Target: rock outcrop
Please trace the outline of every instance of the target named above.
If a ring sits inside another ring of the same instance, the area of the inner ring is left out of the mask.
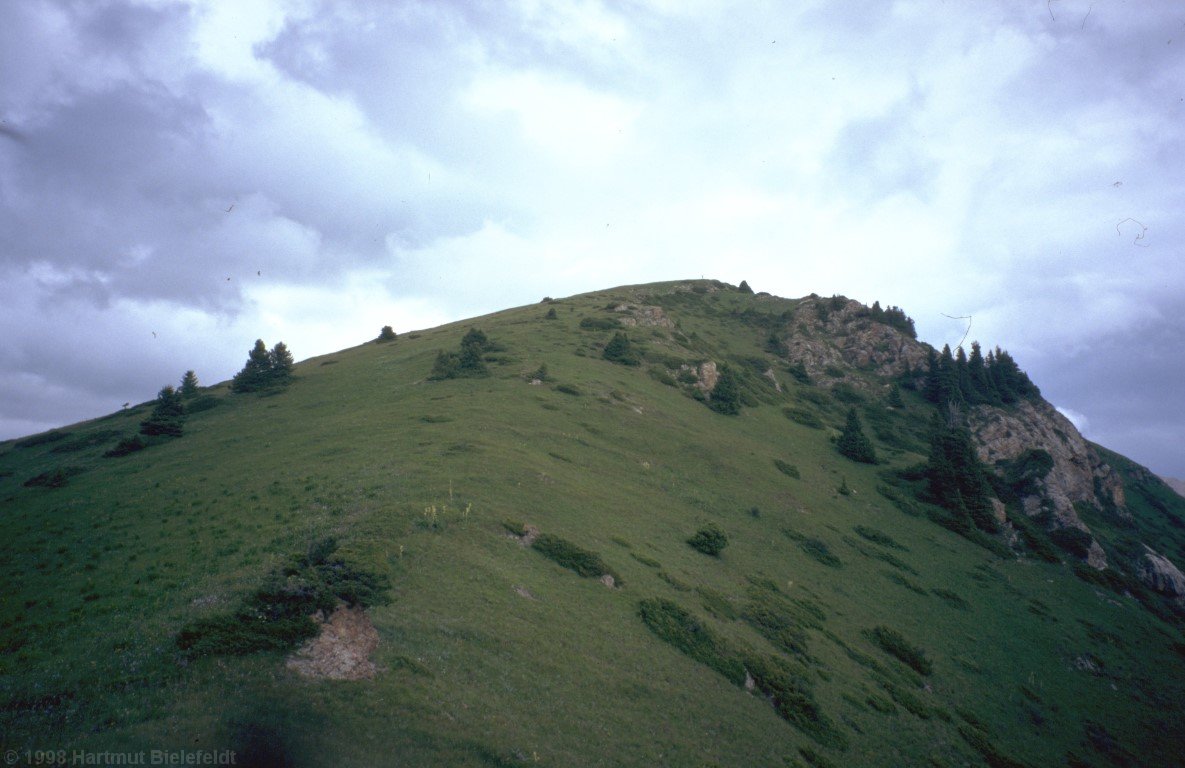
[[[1052,457],[1053,466],[1044,477],[1036,480],[1034,491],[1022,500],[1023,511],[1031,517],[1040,517],[1050,529],[1071,528],[1090,534],[1090,530],[1078,514],[1074,504],[1086,504],[1122,516],[1126,515],[1123,485],[1119,475],[1106,464],[1072,424],[1045,400],[1023,400],[1009,407],[976,406],[967,414],[978,456],[990,468],[1001,474],[1005,466],[1033,448],[1044,450]],[[868,391],[888,388],[885,382],[913,373],[919,385],[932,349],[893,325],[873,319],[867,306],[841,297],[827,299],[811,296],[802,300],[781,331],[780,350],[790,363],[800,364],[814,380],[824,384],[842,379],[850,386]],[[1106,554],[1092,537],[1085,559],[1094,568],[1106,568]],[[871,377],[851,376],[852,372],[867,372]]]
[[[1143,583],[1160,593],[1181,600],[1185,600],[1185,575],[1167,558],[1144,544],[1144,553],[1137,566],[1137,576]]]

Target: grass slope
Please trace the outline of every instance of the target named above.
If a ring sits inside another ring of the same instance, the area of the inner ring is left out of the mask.
[[[508,311],[300,362],[290,388],[261,395],[231,395],[225,384],[206,389],[182,436],[115,459],[102,456],[146,418],[151,404],[0,447],[0,524],[7,555],[0,567],[0,746],[20,750],[234,749],[240,764],[389,765],[1174,765],[1182,753],[1179,712],[1185,711],[1185,649],[1179,629],[1135,600],[1077,578],[1068,564],[999,557],[916,515],[906,514],[877,492],[883,468],[846,461],[832,445],[849,407],[859,408],[882,460],[900,467],[921,461],[928,406],[906,391],[904,408],[888,409],[856,387],[834,393],[802,383],[763,344],[795,302],[694,281],[614,289]],[[331,537],[349,566],[390,581],[389,602],[369,609],[382,639],[374,660],[385,670],[371,681],[319,682],[295,677],[276,652],[192,658],[175,644],[182,627],[232,611],[312,544]],[[1133,511],[1164,553],[1181,563],[1185,506],[1149,484],[1134,494]],[[739,416],[721,416],[697,401],[688,368],[709,359],[738,372],[745,406]],[[470,326],[482,329],[493,344],[486,377],[428,380],[439,350],[454,351]],[[603,360],[600,352],[629,314],[606,308],[630,304],[662,307],[672,324],[625,327],[642,363],[630,367]],[[531,526],[616,577],[612,588],[518,542]],[[715,558],[685,543],[708,523],[725,530],[729,545]],[[547,381],[527,380],[545,363]],[[1142,482],[1128,461],[1124,479]]]

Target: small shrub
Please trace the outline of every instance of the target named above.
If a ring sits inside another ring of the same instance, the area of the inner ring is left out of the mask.
[[[66,486],[71,476],[81,471],[80,468],[72,467],[59,467],[42,473],[27,480],[22,484],[26,487],[34,487],[57,488]]]
[[[718,557],[728,543],[728,538],[724,531],[712,522],[697,531],[687,542],[693,548],[709,556]]]
[[[582,392],[574,386],[567,384],[560,384],[555,387],[556,391],[572,396],[581,396]]]
[[[842,567],[842,561],[832,553],[826,543],[819,539],[807,537],[790,529],[783,529],[783,533],[797,543],[801,550],[822,564],[829,567],[838,568]]]
[[[550,307],[544,318],[548,320],[554,320],[558,319],[557,311],[555,307]]]
[[[616,318],[602,318],[586,317],[581,319],[579,326],[581,329],[595,331],[602,331],[618,329],[622,327],[620,321]]]
[[[676,387],[678,382],[667,370],[659,366],[651,366],[648,371],[650,376],[657,381],[667,386]]]
[[[121,434],[118,430],[102,430],[80,436],[71,440],[60,442],[50,449],[50,453],[67,453],[79,451],[105,443]]]
[[[719,376],[716,383],[711,392],[709,406],[712,410],[725,415],[738,415],[741,409],[742,401],[739,378],[730,366],[722,365],[719,370]]]
[[[721,637],[673,601],[660,598],[652,598],[639,602],[639,615],[648,628],[658,637],[698,662],[716,671],[737,686],[743,686],[746,678],[745,666],[740,657]]]
[[[856,525],[854,531],[863,538],[876,544],[890,548],[905,551],[909,550],[905,547],[898,543],[889,535],[871,527],[862,525]]]
[[[138,435],[133,436],[123,439],[112,448],[103,454],[104,457],[121,457],[142,450],[149,445]]]
[[[382,327],[379,335],[376,340],[377,343],[387,342],[396,340],[397,335],[390,324]]]
[[[793,421],[804,426],[815,429],[823,429],[824,425],[815,413],[804,408],[790,407],[785,407],[782,412],[784,416]]]
[[[583,549],[569,541],[554,535],[544,533],[539,535],[532,545],[536,551],[565,568],[587,578],[598,578],[607,574],[613,577],[616,584],[621,585],[620,577],[596,553]]]
[[[13,447],[19,449],[25,449],[39,446],[63,440],[73,434],[69,431],[55,430],[50,431],[14,442]]]
[[[969,605],[966,600],[956,593],[946,589],[930,589],[929,591],[943,600],[949,605],[960,610],[969,610]]]
[[[785,475],[792,478],[797,479],[801,478],[800,472],[796,466],[775,458],[773,462],[778,470]]]
[[[650,568],[657,569],[661,569],[661,563],[654,559],[646,556],[631,552],[630,556],[638,562]]]
[[[926,658],[924,652],[905,639],[901,634],[881,624],[869,632],[869,637],[887,653],[893,656],[922,675],[930,675],[933,670],[931,662]]]

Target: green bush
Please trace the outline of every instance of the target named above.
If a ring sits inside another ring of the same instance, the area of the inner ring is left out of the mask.
[[[825,426],[815,413],[806,409],[797,407],[786,407],[782,409],[783,415],[795,422],[813,429],[821,429]]]
[[[728,543],[728,538],[724,531],[712,522],[697,531],[687,542],[693,548],[709,556],[718,557]]]
[[[933,670],[931,662],[926,658],[923,651],[910,643],[898,632],[881,624],[869,632],[869,637],[887,653],[893,656],[922,675],[930,675]]]
[[[739,654],[732,649],[725,640],[673,601],[661,598],[651,598],[639,602],[639,614],[646,626],[658,637],[698,662],[716,671],[737,686],[743,686],[746,678],[745,667]]]
[[[460,378],[478,378],[488,376],[489,372],[483,357],[486,352],[494,351],[498,348],[480,329],[470,328],[461,341],[459,352],[439,351],[428,379],[435,381]]]
[[[774,458],[773,462],[779,471],[789,477],[796,479],[802,478],[797,467],[780,459]]]
[[[579,322],[579,327],[584,330],[601,331],[618,329],[622,327],[620,321],[616,318],[603,318],[585,317]]]
[[[138,435],[133,436],[123,439],[112,448],[103,454],[104,457],[121,457],[142,450],[149,445]]]
[[[890,548],[905,551],[909,550],[905,547],[898,543],[889,535],[871,527],[862,525],[858,525],[854,527],[854,531],[863,538],[871,542]]]
[[[587,578],[599,578],[604,575],[611,575],[618,586],[622,583],[618,574],[605,563],[597,553],[586,550],[569,541],[554,535],[543,533],[536,538],[531,547],[561,566]]]
[[[81,469],[76,467],[59,467],[42,473],[27,480],[22,484],[26,487],[34,487],[57,488],[66,486],[71,476],[81,471]]]
[[[82,435],[71,440],[60,442],[50,449],[50,453],[65,453],[76,452],[100,445],[107,442],[121,434],[118,430],[102,430]]]
[[[738,415],[741,409],[742,401],[739,378],[729,365],[721,365],[719,372],[719,376],[716,383],[711,392],[709,406],[712,410],[725,415]]]
[[[356,569],[333,555],[337,545],[335,539],[329,538],[313,543],[304,555],[295,558],[286,566],[271,573],[263,583],[231,613],[202,618],[187,623],[176,636],[176,644],[190,658],[215,654],[241,655],[265,650],[286,650],[317,633],[317,626],[310,617],[317,611],[331,612],[340,601],[349,606],[367,607],[387,602],[389,582],[385,577]]]
[[[377,343],[381,343],[396,340],[397,335],[390,324],[382,327],[379,335],[376,340]]]

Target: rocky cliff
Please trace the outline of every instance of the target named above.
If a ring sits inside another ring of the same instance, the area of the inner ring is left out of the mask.
[[[1083,504],[1121,516],[1126,514],[1123,487],[1120,477],[1097,454],[1075,427],[1049,403],[1037,397],[1004,407],[980,405],[966,413],[980,460],[999,474],[1028,451],[1039,450],[1049,453],[1053,465],[1043,477],[1035,478],[1021,502],[1022,510],[1051,530],[1068,528],[1091,534],[1074,506]],[[780,334],[779,345],[788,362],[801,365],[818,384],[825,386],[841,381],[867,392],[884,392],[893,382],[907,380],[918,386],[933,349],[896,326],[874,319],[872,311],[861,303],[839,297],[828,299],[811,296],[802,300]],[[1095,568],[1106,568],[1106,554],[1092,537],[1084,559]]]

